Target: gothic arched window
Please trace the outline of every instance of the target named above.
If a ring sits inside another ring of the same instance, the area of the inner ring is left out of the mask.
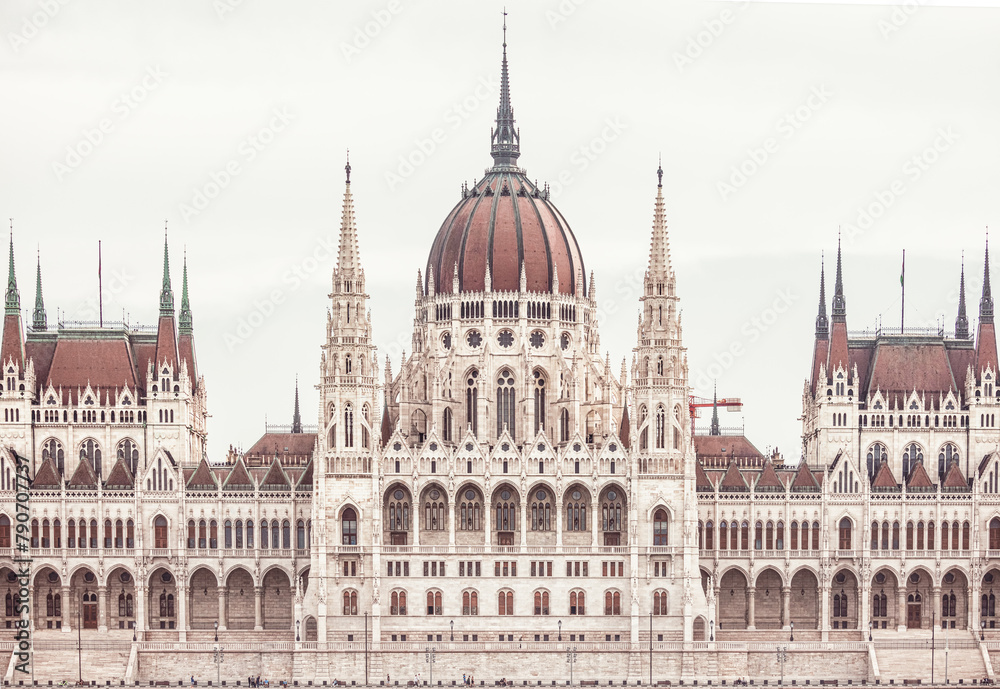
[[[479,373],[474,369],[469,372],[467,379],[466,400],[466,419],[468,427],[471,428],[473,435],[478,436],[478,386],[477,381]]]
[[[656,418],[655,420],[656,426],[655,445],[656,449],[665,449],[665,428],[666,424],[665,415],[665,411],[662,406],[658,406],[656,410]]]
[[[545,378],[539,370],[533,371],[534,387],[534,433],[537,435],[545,426]]]
[[[514,381],[512,375],[509,371],[505,370],[498,375],[497,382],[497,438],[503,433],[505,427],[508,431],[512,439],[515,437],[515,400]]]

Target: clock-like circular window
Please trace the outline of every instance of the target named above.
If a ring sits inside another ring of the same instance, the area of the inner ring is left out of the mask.
[[[505,349],[509,348],[513,345],[514,339],[514,335],[512,331],[508,330],[503,330],[498,334],[497,341],[500,346]]]
[[[450,350],[452,342],[451,334],[447,331],[442,337],[442,343],[445,350]]]
[[[573,491],[572,495],[572,499],[575,500],[580,500],[582,494],[578,491]]]
[[[611,500],[615,500],[617,496],[616,492],[613,490],[608,492],[608,499]]]
[[[541,331],[537,330],[532,332],[529,339],[530,343],[533,348],[540,348],[544,345],[545,341],[545,334]]]
[[[511,496],[510,492],[506,490],[505,490],[501,492],[501,496],[502,500],[509,500]]]
[[[470,347],[474,348],[478,348],[482,343],[482,337],[480,333],[475,330],[471,330],[467,335],[467,342]]]

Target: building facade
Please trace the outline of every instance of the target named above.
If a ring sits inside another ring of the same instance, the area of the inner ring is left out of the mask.
[[[197,364],[185,265],[180,310],[176,315],[166,241],[157,327],[116,323],[47,325],[39,263],[31,325],[24,331],[11,247],[2,344],[0,483],[0,575],[8,580],[4,625],[17,625],[15,462],[30,464],[31,618],[37,652],[50,678],[63,679],[59,640],[72,630],[103,643],[93,670],[131,679],[173,678],[214,671],[234,678],[262,672],[316,682],[421,671],[424,648],[441,647],[448,672],[556,679],[567,649],[588,650],[582,677],[627,679],[714,679],[772,673],[764,643],[798,636],[791,663],[802,678],[831,670],[859,679],[889,677],[865,642],[877,636],[953,630],[957,643],[975,644],[997,625],[994,586],[1000,584],[1000,454],[996,415],[1000,402],[988,254],[975,338],[965,310],[964,267],[956,332],[848,332],[840,250],[830,318],[822,273],[812,369],[803,389],[803,458],[795,465],[761,454],[742,434],[723,434],[715,414],[709,434],[693,435],[686,353],[659,169],[635,346],[616,371],[599,346],[596,284],[567,220],[518,164],[519,154],[504,43],[500,103],[491,139],[492,167],[462,193],[434,238],[415,285],[412,345],[397,371],[377,358],[360,245],[376,233],[358,230],[347,163],[339,246],[318,370],[317,427],[303,427],[297,399],[290,427],[269,428],[247,453],[231,448],[223,462],[207,458],[207,391]],[[229,664],[213,653],[228,643]]]

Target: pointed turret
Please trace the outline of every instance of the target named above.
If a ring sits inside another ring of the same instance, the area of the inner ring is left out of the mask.
[[[840,366],[849,371],[849,360],[847,336],[846,311],[846,303],[843,286],[841,244],[838,236],[837,268],[836,273],[835,291],[832,302],[832,328],[827,366],[827,377],[831,376],[833,371]]]
[[[299,434],[303,432],[302,428],[299,399],[299,390],[297,377],[296,375],[295,390],[295,396],[293,417],[291,433],[295,434]]]
[[[338,251],[336,274],[340,280],[356,280],[362,273],[359,249],[358,238],[350,179],[351,167],[348,157],[345,167],[346,178],[343,202],[341,227]]]
[[[966,308],[965,282],[964,277],[964,256],[963,256],[960,279],[959,308],[955,326],[955,339],[967,339],[969,336],[969,325]]]
[[[16,282],[12,230],[11,232],[9,259],[9,273],[5,304],[5,313],[2,343],[0,347],[0,359],[4,365],[12,360],[19,369],[20,376],[24,375],[24,341],[22,336],[19,293]]]
[[[160,313],[158,325],[157,343],[155,364],[157,368],[165,363],[173,367],[175,377],[179,374],[177,339],[174,312],[174,302],[169,269],[169,253],[166,230],[165,229],[164,240],[163,271],[160,298]],[[194,373],[189,368],[189,373]]]
[[[718,413],[717,394],[717,388],[714,384],[713,389],[713,410],[710,431],[710,435],[717,436],[721,435]]]
[[[990,284],[990,271],[988,245],[988,237],[985,252],[984,279],[980,304],[977,343],[977,368],[976,372],[977,380],[981,380],[982,373],[988,367],[997,372],[997,350],[994,323],[993,302]]]
[[[182,294],[180,311],[179,316],[179,331],[181,335],[193,333],[193,322],[189,300],[186,253],[185,251],[183,261]]]
[[[501,76],[500,102],[497,111],[495,128],[491,132],[491,155],[496,166],[508,165],[512,166],[516,165],[519,154],[519,133],[514,126],[515,120],[511,103],[508,66],[506,50],[506,13],[505,11],[503,30],[504,34]]]
[[[662,183],[663,170],[661,164],[657,171],[658,180],[657,191],[654,208],[654,214],[649,261],[647,272],[647,280],[664,279],[672,273],[669,249],[669,242]]]
[[[818,314],[816,320],[816,325],[814,351],[810,391],[815,394],[821,369],[826,365],[829,354],[829,322],[826,311],[825,292],[825,262],[821,256],[821,270]]]
[[[32,330],[41,331],[47,330],[47,317],[44,305],[42,286],[42,281],[40,263],[40,252],[37,263],[36,280],[36,287],[35,304],[33,312]]]
[[[164,238],[163,271],[160,298],[160,316],[173,316],[174,312],[174,298],[171,284],[169,268],[169,254],[167,234],[165,229]]]

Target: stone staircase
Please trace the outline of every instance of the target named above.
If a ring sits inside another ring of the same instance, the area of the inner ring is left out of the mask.
[[[892,679],[898,684],[906,680],[920,680],[924,683],[931,683],[933,655],[933,678],[936,683],[943,683],[946,678],[954,685],[960,679],[967,683],[974,679],[978,681],[988,674],[978,642],[970,631],[949,631],[947,649],[943,632],[934,634],[934,649],[932,655],[932,636],[930,630],[908,630],[904,632],[882,632],[875,634],[875,652],[878,663],[881,681],[884,685]]]

